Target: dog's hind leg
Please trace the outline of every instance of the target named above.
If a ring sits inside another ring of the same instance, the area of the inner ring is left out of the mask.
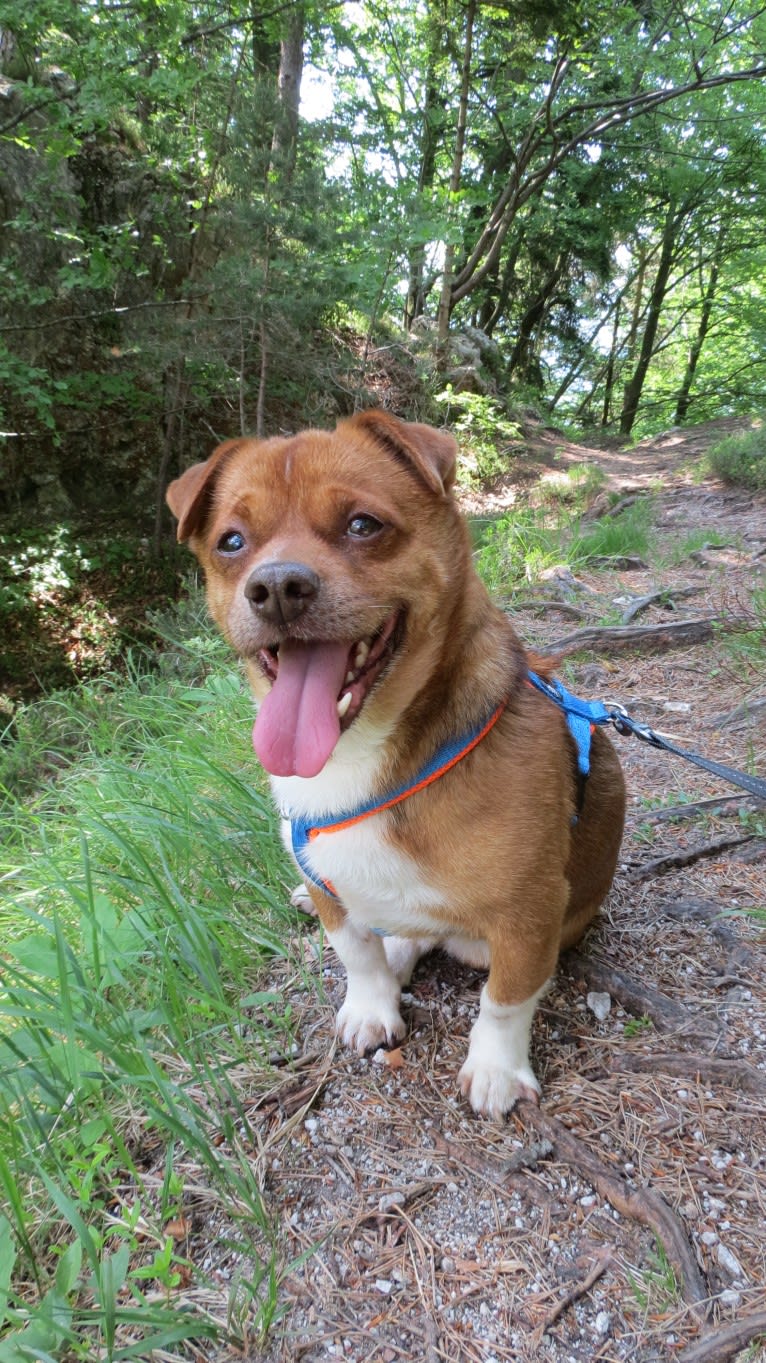
[[[406,1028],[399,1010],[401,991],[401,982],[387,960],[383,939],[366,926],[358,926],[346,915],[333,914],[335,921],[330,925],[320,907],[320,913],[330,942],[346,970],[347,978],[346,997],[337,1017],[337,1032],[342,1042],[362,1054],[369,1050],[392,1044],[404,1036]]]
[[[389,965],[402,987],[408,984],[417,961],[437,945],[437,939],[428,937],[406,938],[391,935],[383,939],[386,958]]]

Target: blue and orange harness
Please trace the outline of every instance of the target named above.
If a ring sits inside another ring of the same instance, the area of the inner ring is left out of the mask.
[[[492,729],[507,707],[504,699],[490,716],[467,734],[443,744],[411,781],[389,794],[351,810],[318,821],[312,818],[290,817],[292,851],[306,878],[333,899],[338,897],[332,885],[316,875],[309,862],[308,848],[317,835],[341,831],[394,806],[423,790],[444,775],[471,752]],[[595,725],[614,721],[614,713],[597,701],[584,701],[574,696],[557,680],[544,680],[530,670],[527,675],[527,682],[553,702],[563,712],[577,751],[577,765],[581,797],[590,768],[591,736]]]

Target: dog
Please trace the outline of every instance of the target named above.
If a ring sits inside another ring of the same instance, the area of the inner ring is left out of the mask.
[[[348,988],[336,1022],[340,1040],[362,1053],[402,1039],[401,993],[419,957],[436,946],[489,973],[458,1080],[475,1112],[499,1119],[520,1099],[536,1100],[541,1090],[529,1059],[531,1020],[563,950],[574,944],[597,913],[614,875],[623,828],[625,792],[618,758],[601,728],[592,733],[587,780],[578,779],[577,749],[560,709],[530,683],[530,660],[504,612],[494,605],[473,566],[470,538],[453,495],[457,447],[449,433],[374,410],[341,421],[334,432],[309,430],[290,437],[229,440],[169,485],[167,497],[182,542],[187,540],[204,569],[209,607],[218,626],[244,662],[258,708],[252,739],[283,818],[284,839],[305,877],[309,896],[346,971]]]

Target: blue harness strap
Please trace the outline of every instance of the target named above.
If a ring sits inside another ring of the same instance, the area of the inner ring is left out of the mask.
[[[397,804],[424,789],[442,776],[465,757],[489,732],[505,710],[505,700],[483,721],[467,734],[444,743],[411,781],[379,799],[321,820],[289,815],[292,850],[298,864],[306,878],[330,897],[337,899],[337,894],[330,882],[323,881],[312,869],[308,855],[309,844],[320,834],[335,832],[354,825]],[[615,716],[599,701],[585,701],[571,694],[558,679],[547,681],[531,670],[527,675],[527,682],[554,703],[564,714],[577,751],[578,774],[582,786],[590,771],[591,734],[593,725],[613,722]]]
[[[293,854],[305,876],[316,886],[331,897],[338,898],[333,886],[316,875],[310,865],[307,852],[310,843],[318,834],[335,832],[354,825],[401,802],[432,784],[464,758],[479,744],[501,716],[507,704],[504,700],[490,715],[466,735],[456,739],[452,739],[441,745],[411,781],[399,787],[389,794],[343,813],[330,816],[323,820],[289,816]]]
[[[601,701],[587,701],[573,695],[558,679],[544,680],[531,670],[527,673],[529,683],[554,703],[564,713],[566,722],[577,749],[578,774],[584,779],[588,776],[590,769],[590,753],[592,729],[595,724],[613,723],[614,715]]]

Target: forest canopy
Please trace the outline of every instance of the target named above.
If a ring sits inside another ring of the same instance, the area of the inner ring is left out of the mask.
[[[409,377],[407,416],[451,417],[473,398],[491,399],[499,418],[526,404],[549,418],[631,435],[758,407],[766,389],[763,210],[766,175],[766,9],[732,2],[608,3],[454,0],[257,5],[222,0],[8,0],[0,31],[0,387],[4,505],[83,506],[138,491],[146,509],[159,505],[167,478],[226,435],[331,423],[338,414],[388,397],[380,357]]]

